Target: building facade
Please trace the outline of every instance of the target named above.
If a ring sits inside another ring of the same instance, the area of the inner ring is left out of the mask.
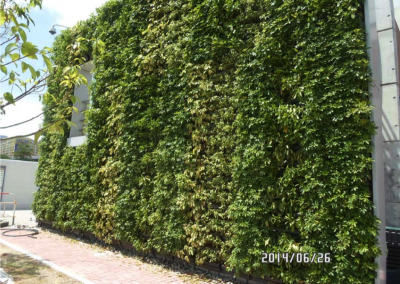
[[[35,144],[34,140],[29,138],[13,138],[15,139],[4,140],[0,140],[0,145],[1,143],[0,150],[0,154],[6,155],[12,158],[14,157],[15,150],[16,151],[18,151],[18,147],[21,145],[26,144],[30,145],[30,146],[32,150],[31,154],[32,156],[36,156],[38,155],[39,147],[37,143]]]

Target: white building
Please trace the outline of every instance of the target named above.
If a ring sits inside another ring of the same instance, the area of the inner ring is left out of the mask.
[[[35,176],[38,166],[37,162],[24,161],[4,159],[0,159],[0,181],[1,193],[12,193],[15,195],[17,202],[16,210],[29,210],[33,201],[34,193],[39,189],[35,184]],[[14,201],[14,195],[0,195],[1,202],[10,202]],[[7,205],[6,210],[12,210],[12,205]],[[3,206],[1,206],[1,210],[3,210]]]

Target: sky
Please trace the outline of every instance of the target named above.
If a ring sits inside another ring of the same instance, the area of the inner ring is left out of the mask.
[[[76,24],[78,21],[87,19],[96,9],[104,4],[107,0],[43,0],[43,5],[41,10],[37,8],[31,11],[31,16],[35,23],[35,26],[31,27],[29,32],[27,31],[28,42],[29,41],[37,45],[40,49],[46,46],[51,47],[55,37],[48,32],[50,28],[53,24],[58,24],[70,27]],[[15,105],[6,106],[6,115],[0,115],[0,126],[6,126],[27,120],[38,115],[42,112],[42,104],[39,100],[39,94],[32,94],[17,102]],[[40,117],[27,123],[14,127],[6,129],[0,129],[0,135],[5,135],[9,137],[20,135],[24,135],[38,131],[43,119],[44,118]],[[42,60],[30,60],[27,62],[36,68],[44,68]],[[0,88],[1,94],[10,90],[7,82],[1,83]],[[19,94],[19,90],[14,88],[13,95],[16,96]],[[57,31],[64,29],[56,27]],[[23,0],[17,2],[24,2]]]

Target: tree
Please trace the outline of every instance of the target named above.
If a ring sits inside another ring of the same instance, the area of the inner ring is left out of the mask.
[[[49,57],[52,50],[48,46],[39,51],[38,47],[28,40],[26,31],[29,31],[29,26],[35,23],[29,15],[31,9],[37,7],[42,7],[42,0],[30,0],[28,5],[17,4],[14,0],[1,0],[0,11],[0,16],[1,36],[2,40],[0,45],[4,48],[4,52],[0,56],[0,66],[3,76],[0,82],[8,82],[11,87],[11,92],[4,92],[0,108],[3,113],[5,112],[4,108],[11,104],[34,92],[40,91],[44,90],[48,78],[53,66]],[[29,64],[29,59],[34,60],[38,60],[38,56],[42,58],[47,68],[48,69],[36,69]],[[30,71],[30,79],[23,81],[20,71],[23,73]],[[14,97],[13,90],[20,90],[21,94]]]
[[[44,92],[48,81],[51,77],[51,75],[57,67],[53,65],[51,60],[52,48],[46,47],[40,50],[37,46],[28,40],[26,31],[29,31],[29,26],[35,23],[29,14],[30,10],[36,7],[42,8],[42,0],[31,0],[25,5],[19,4],[12,0],[0,0],[0,24],[1,28],[0,33],[2,39],[0,45],[5,46],[4,53],[0,54],[0,68],[3,75],[0,79],[1,83],[7,82],[11,87],[11,91],[4,92],[0,98],[0,112],[4,114],[6,107],[22,99],[28,95],[37,92]],[[87,84],[86,78],[79,73],[80,65],[86,60],[82,54],[88,50],[87,43],[93,43],[93,55],[97,54],[101,51],[104,44],[100,41],[94,39],[90,39],[79,38],[77,43],[70,47],[70,51],[79,56],[77,57],[75,65],[67,67],[62,70],[65,80],[61,83],[70,90],[60,99],[56,100],[55,96],[47,92],[38,96],[46,104],[52,100],[59,104],[63,104],[67,101],[71,102],[64,108],[58,108],[52,123],[45,125],[37,131],[24,135],[6,138],[4,140],[35,135],[36,142],[44,131],[51,131],[63,134],[63,125],[66,123],[70,127],[74,125],[69,119],[73,111],[78,112],[78,110],[72,106],[76,99],[73,91],[75,87],[81,84]],[[36,69],[28,63],[31,60],[39,60],[39,57],[45,63],[46,69]],[[30,72],[30,79],[23,81],[20,73]],[[21,93],[17,95],[13,94],[13,91],[18,89]]]
[[[24,143],[22,144],[18,144],[17,148],[14,153],[14,158],[18,160],[29,160],[31,159],[32,147],[31,148],[30,144]]]
[[[4,154],[0,154],[0,159],[11,159],[11,157],[7,156],[9,155]]]

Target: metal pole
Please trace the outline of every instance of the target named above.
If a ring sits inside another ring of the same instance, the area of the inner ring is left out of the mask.
[[[14,225],[15,217],[16,205],[17,203],[15,195],[14,197],[14,206],[13,204],[14,209],[13,212],[14,210],[13,214],[13,218],[12,225]]]

